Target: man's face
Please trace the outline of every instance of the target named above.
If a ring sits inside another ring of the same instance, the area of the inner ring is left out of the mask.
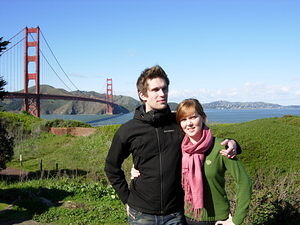
[[[156,78],[147,80],[148,84],[148,86],[147,92],[144,96],[144,94],[140,92],[139,94],[140,98],[144,101],[146,108],[146,112],[153,110],[159,110],[163,109],[167,107],[168,93],[168,88],[166,83],[164,79],[160,78]]]

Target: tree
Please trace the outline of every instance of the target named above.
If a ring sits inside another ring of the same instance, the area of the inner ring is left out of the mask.
[[[2,118],[0,118],[0,170],[5,169],[6,167],[6,163],[10,161],[11,161],[13,154],[13,138],[9,136],[9,135],[6,129]],[[6,81],[2,79],[4,78],[2,77],[0,77],[0,100],[3,100],[3,97],[5,93],[4,88],[5,84],[6,86]],[[7,41],[2,41],[3,38],[1,36],[0,41],[0,52],[6,49],[6,47],[9,42]],[[1,58],[1,54],[0,56]]]
[[[3,100],[3,96],[5,95],[4,87],[7,83],[4,79],[3,81],[3,77],[0,76],[0,99]],[[3,39],[3,37],[0,37],[0,53],[5,50],[6,50],[6,46],[11,42],[8,41],[2,41]],[[0,56],[1,58],[1,53]]]
[[[14,146],[13,138],[9,136],[7,131],[1,118],[0,119],[0,144],[1,142],[0,149],[0,170],[5,169],[6,167],[6,163],[10,161],[11,161],[14,152],[13,151],[13,144]]]
[[[5,51],[6,47],[10,42],[8,41],[2,41],[3,39],[3,37],[0,37],[0,54],[4,49]]]
[[[0,77],[0,99],[3,100],[3,96],[4,96],[6,92],[5,91],[4,86],[7,84],[5,80],[3,80],[3,77]]]

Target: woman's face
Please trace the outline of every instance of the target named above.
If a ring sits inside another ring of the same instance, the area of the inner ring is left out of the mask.
[[[181,118],[180,123],[180,125],[185,134],[187,135],[192,139],[196,141],[197,141],[201,138],[203,122],[203,119],[196,111],[192,113],[187,115],[187,116]]]

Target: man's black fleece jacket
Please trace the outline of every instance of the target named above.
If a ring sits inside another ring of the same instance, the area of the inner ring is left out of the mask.
[[[106,159],[105,170],[107,176],[113,187],[124,204],[128,204],[131,207],[141,212],[158,215],[163,215],[183,211],[183,192],[181,184],[181,143],[183,135],[179,127],[176,123],[175,114],[171,112],[169,108],[158,111],[152,111],[145,113],[143,105],[136,109],[134,118],[121,126],[115,134],[109,151]],[[121,169],[123,161],[132,153],[134,167],[140,171],[140,176],[132,180],[129,189],[123,170]]]

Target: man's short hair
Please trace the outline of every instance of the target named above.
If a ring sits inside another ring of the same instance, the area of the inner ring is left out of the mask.
[[[148,83],[147,81],[155,78],[159,78],[164,79],[167,85],[168,88],[169,84],[169,80],[165,71],[158,65],[151,67],[144,70],[139,77],[136,84],[138,92],[140,92],[144,94],[145,95],[147,95]]]

